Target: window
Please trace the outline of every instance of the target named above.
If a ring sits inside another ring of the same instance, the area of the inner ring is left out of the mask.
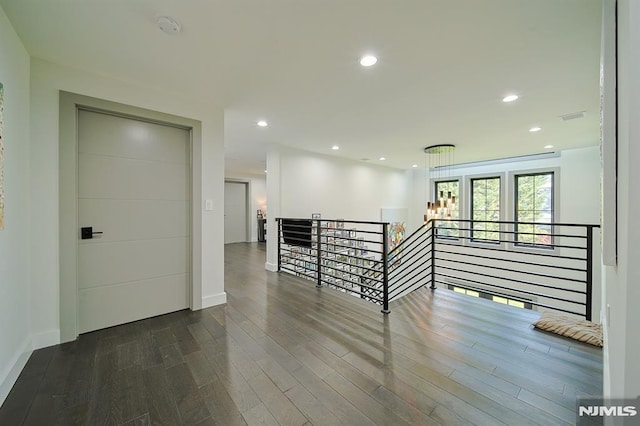
[[[554,201],[553,197],[554,189],[554,172],[544,172],[542,173],[515,175],[515,221],[524,223],[517,223],[515,229],[515,240],[517,244],[549,247],[553,244],[552,231],[552,226],[554,214]]]
[[[495,302],[508,305],[513,306],[524,309],[528,309],[531,310],[532,308],[532,304],[530,303],[525,302],[517,300],[513,300],[505,297],[495,296],[491,296],[491,300]]]
[[[460,287],[449,284],[448,289],[458,293],[465,294],[469,296],[481,298],[493,301],[499,303],[520,308],[532,310],[533,304],[525,299],[524,300],[515,300],[508,297],[494,295],[490,293],[468,289],[463,287]]]
[[[488,178],[474,178],[470,180],[471,184],[471,209],[470,213],[472,222],[471,227],[471,239],[475,241],[492,242],[498,242],[500,238],[500,231],[498,223],[485,223],[484,221],[500,221],[501,202],[500,177],[490,177]]]
[[[437,223],[437,236],[445,238],[453,238],[457,239],[459,236],[459,224],[456,219],[459,219],[459,180],[452,180],[448,181],[439,181],[435,182],[435,200],[439,199],[441,194],[446,199],[449,193],[457,199],[450,217],[453,221],[439,220]]]

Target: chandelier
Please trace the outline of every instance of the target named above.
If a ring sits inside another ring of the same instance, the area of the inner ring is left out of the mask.
[[[428,194],[429,179],[433,170],[436,174],[436,180],[450,177],[451,167],[453,163],[453,153],[456,146],[452,144],[440,144],[429,146],[424,148],[427,164],[425,174],[425,186]],[[447,219],[451,218],[456,204],[456,197],[449,191],[445,192],[440,190],[438,194],[434,194],[434,201],[427,201],[426,210],[424,217],[424,222],[426,223],[433,219]]]

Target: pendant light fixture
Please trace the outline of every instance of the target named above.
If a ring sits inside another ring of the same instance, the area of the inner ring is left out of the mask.
[[[453,160],[453,154],[456,146],[452,144],[439,144],[425,147],[424,151],[426,158],[427,167],[425,173],[425,188],[428,192],[430,176],[432,172],[436,173],[436,180],[450,177]],[[433,219],[450,219],[455,208],[456,202],[456,197],[449,191],[446,193],[440,190],[439,194],[434,194],[433,201],[428,201],[426,207],[426,212],[424,216],[424,222],[426,223]]]

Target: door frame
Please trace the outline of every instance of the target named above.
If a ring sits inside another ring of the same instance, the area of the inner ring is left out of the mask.
[[[78,209],[78,110],[81,109],[186,129],[190,135],[189,149],[190,191],[190,264],[188,269],[190,294],[189,301],[190,310],[197,309],[201,306],[202,290],[202,255],[201,251],[202,223],[200,215],[202,170],[200,162],[193,160],[201,158],[202,146],[201,122],[195,120],[63,91],[59,91],[59,98],[59,261],[60,287],[59,299],[60,342],[74,341],[78,335],[78,252],[79,232]]]
[[[251,219],[252,221],[251,212],[251,181],[246,179],[232,178],[226,178],[225,176],[224,183],[228,183],[245,184],[245,218],[246,216],[245,225],[245,242],[252,241],[251,226]]]

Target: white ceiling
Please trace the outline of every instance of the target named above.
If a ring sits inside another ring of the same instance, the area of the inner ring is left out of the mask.
[[[276,143],[327,154],[403,168],[426,163],[421,149],[430,144],[456,143],[455,162],[466,162],[544,152],[543,145],[554,144],[554,151],[599,144],[599,58],[601,15],[601,0],[144,0],[0,0],[31,56],[200,100],[214,100],[225,107],[226,170],[242,173],[263,173],[268,144]],[[156,18],[167,14],[182,23],[182,32],[174,36],[166,35],[157,27]],[[370,69],[359,66],[358,58],[367,51],[376,54],[380,61]],[[583,119],[562,122],[559,115],[586,110]],[[501,103],[502,96],[514,92],[521,98],[512,104]],[[271,124],[266,128],[258,128],[255,123],[262,118]],[[544,128],[540,133],[527,132],[533,124]],[[337,152],[330,149],[335,143],[342,148]],[[388,159],[382,164],[377,158],[383,155]]]

